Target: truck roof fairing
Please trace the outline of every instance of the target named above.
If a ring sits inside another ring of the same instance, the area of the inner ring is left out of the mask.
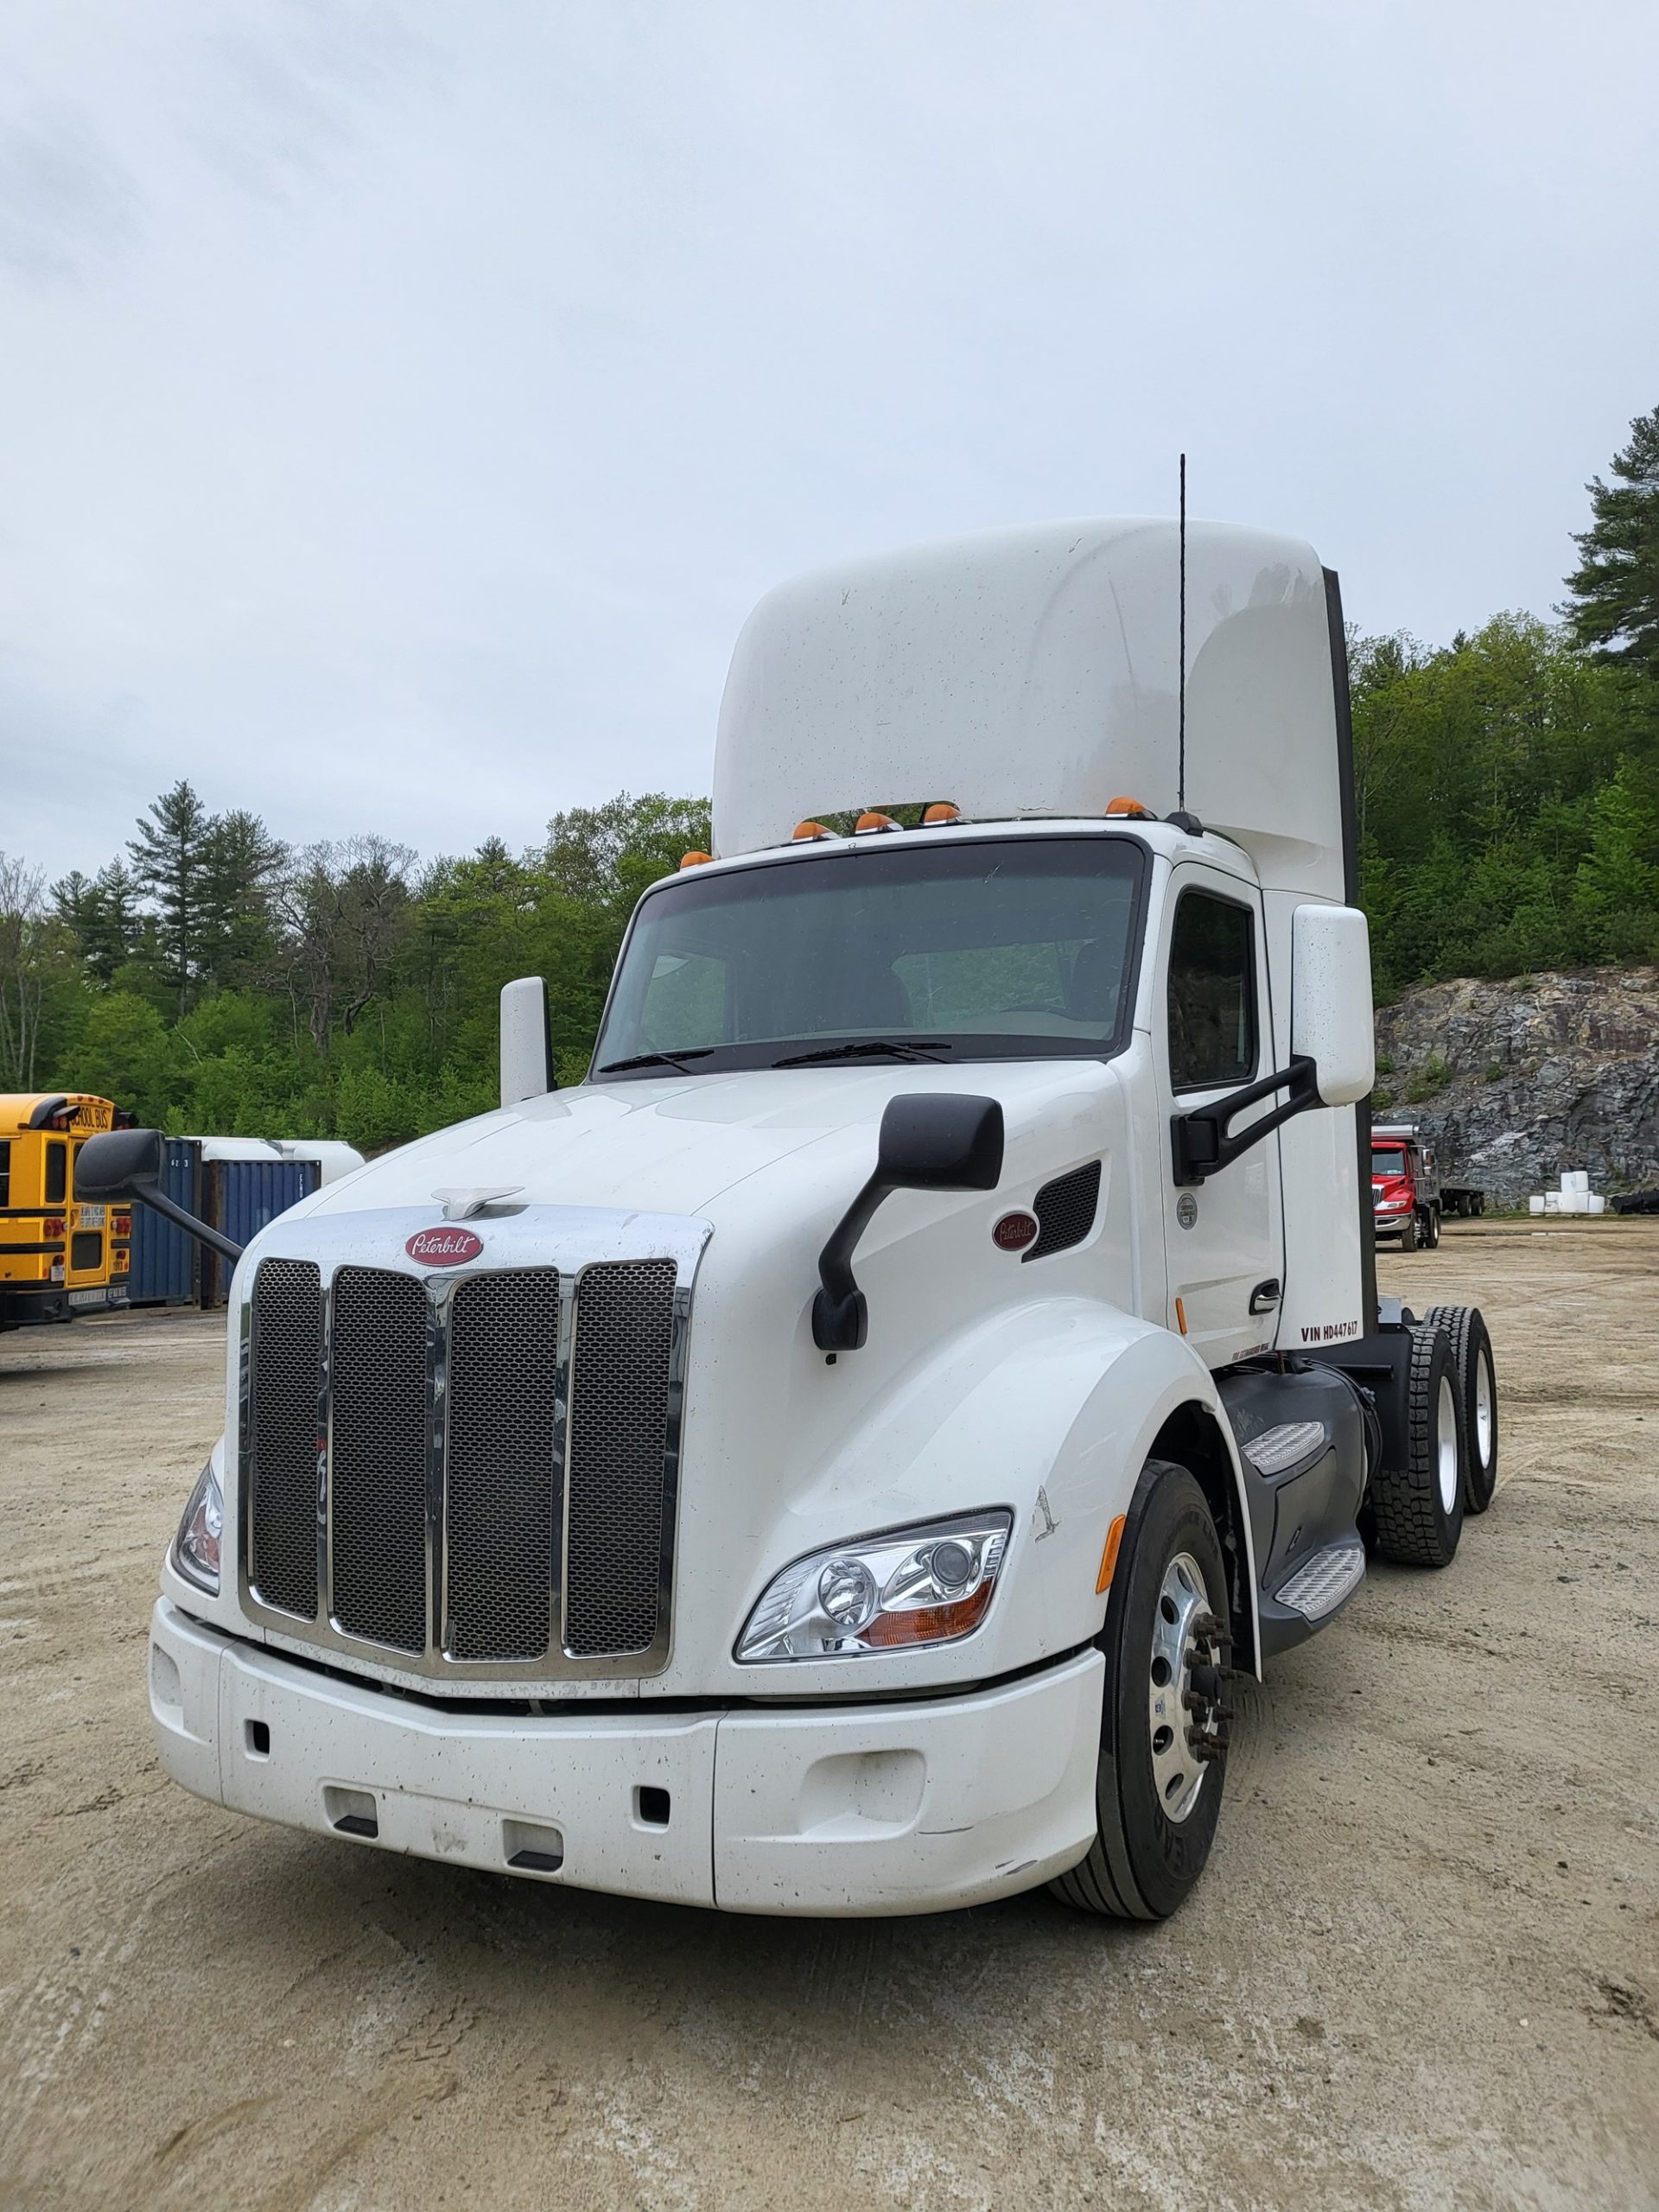
[[[779,587],[760,602],[739,638],[721,704],[714,779],[715,852],[723,857],[784,843],[801,819],[887,804],[949,798],[973,820],[1100,817],[1116,793],[1132,791],[1160,814],[1178,805],[1179,543],[1173,520],[1116,518],[987,532],[820,571]],[[1344,896],[1342,781],[1325,574],[1308,543],[1237,525],[1196,522],[1187,531],[1186,807],[1249,852],[1265,884],[1339,900]]]

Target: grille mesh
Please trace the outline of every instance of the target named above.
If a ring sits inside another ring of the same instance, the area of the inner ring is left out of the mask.
[[[579,1281],[569,1423],[563,1643],[571,1657],[644,1652],[658,1633],[664,1516],[664,1455],[676,1274],[672,1261],[604,1262],[585,1268]]]
[[[1039,1224],[1039,1235],[1022,1256],[1027,1262],[1080,1244],[1091,1230],[1096,1214],[1103,1164],[1096,1160],[1046,1185],[1037,1193],[1033,1206]]]
[[[556,1270],[537,1268],[481,1276],[461,1284],[453,1302],[448,1380],[446,1569],[448,1653],[462,1661],[538,1660],[549,1643],[557,1446],[556,1419],[561,1283]]]
[[[388,1270],[344,1268],[335,1275],[332,1325],[331,1548],[333,1611],[343,1632],[405,1651],[421,1652],[426,1643],[427,1294],[420,1280]]]
[[[263,1604],[308,1618],[316,1615],[319,1476],[318,1413],[322,1345],[322,1297],[319,1269],[308,1262],[267,1258],[258,1267],[252,1297],[250,1386],[250,1581]]]

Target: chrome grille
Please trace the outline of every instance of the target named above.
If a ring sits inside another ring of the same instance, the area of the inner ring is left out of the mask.
[[[446,1483],[446,1652],[460,1661],[540,1660],[550,1641],[558,1445],[557,1426],[561,1279],[555,1269],[529,1269],[481,1276],[459,1284],[453,1303],[448,1345]]]
[[[418,1278],[387,1270],[344,1267],[335,1275],[332,1299],[329,1549],[333,1615],[345,1635],[408,1652],[422,1652],[427,1642],[427,1297]]]
[[[251,1586],[264,1605],[309,1619],[317,1609],[320,1459],[319,1403],[323,1333],[323,1301],[320,1269],[312,1263],[270,1258],[258,1266],[251,1305],[250,1381],[260,1415],[249,1437],[250,1565]]]
[[[329,1274],[326,1231],[309,1240],[322,1262],[298,1257],[262,1262],[243,1318],[240,1588],[250,1611],[286,1637],[432,1677],[493,1679],[647,1674],[665,1664],[690,1280],[708,1227],[677,1218],[597,1215],[552,1236],[527,1222],[517,1236],[525,1262],[453,1274],[350,1264]],[[652,1218],[662,1240],[650,1257],[613,1258],[623,1231]],[[550,1242],[559,1266],[539,1263]]]
[[[676,1274],[673,1261],[603,1263],[586,1269],[579,1282],[570,1417],[570,1462],[567,1500],[564,1648],[575,1656],[644,1652],[657,1637],[664,1550],[664,1433],[667,1420]]]

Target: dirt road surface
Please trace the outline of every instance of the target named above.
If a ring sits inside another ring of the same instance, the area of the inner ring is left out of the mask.
[[[1376,1568],[1346,1617],[1246,1697],[1216,1860],[1174,1923],[1148,1930],[1080,1919],[1044,1895],[935,1919],[857,1923],[749,1921],[562,1891],[264,1827],[193,1800],[162,1778],[150,1749],[143,1678],[156,1561],[221,1416],[223,1332],[208,1316],[137,1315],[0,1341],[0,2204],[8,2208],[251,2206],[270,2212],[439,2212],[439,2208],[1066,2207],[1637,2209],[1659,2202],[1659,1223],[1462,1225],[1434,1253],[1382,1261],[1385,1289],[1481,1304],[1494,1326],[1505,1419],[1500,1495],[1444,1574]]]

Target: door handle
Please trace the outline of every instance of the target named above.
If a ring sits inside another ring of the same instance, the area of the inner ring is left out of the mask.
[[[1270,1310],[1280,1303],[1281,1294],[1281,1281],[1277,1278],[1269,1278],[1257,1284],[1250,1294],[1249,1311],[1251,1315],[1259,1315]]]

